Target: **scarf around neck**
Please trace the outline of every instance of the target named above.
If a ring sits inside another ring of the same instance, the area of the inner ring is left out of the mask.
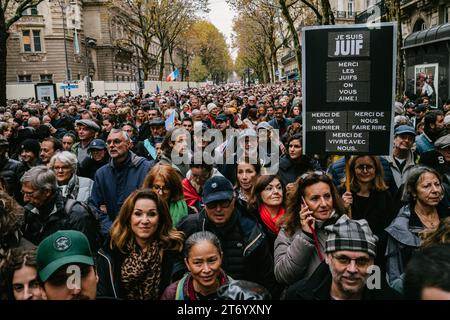
[[[125,293],[126,299],[133,300],[158,300],[160,296],[161,266],[162,260],[160,253],[161,249],[160,241],[152,241],[148,246],[146,252],[142,251],[138,244],[133,239],[128,242],[126,247],[128,254],[121,267],[121,280]]]
[[[169,209],[173,224],[173,226],[176,226],[181,219],[188,215],[188,208],[185,200],[181,199],[181,200],[170,202],[170,207]]]
[[[259,211],[260,216],[263,222],[273,233],[278,234],[280,228],[277,224],[277,221],[284,215],[285,211],[284,207],[280,207],[278,212],[275,217],[272,217],[269,210],[268,209],[265,205],[261,205]]]

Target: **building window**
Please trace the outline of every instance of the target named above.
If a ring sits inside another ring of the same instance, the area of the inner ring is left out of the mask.
[[[446,8],[444,8],[444,23],[449,23],[450,21],[450,6]]]
[[[125,76],[122,76],[122,81],[125,81]]]
[[[21,83],[27,83],[32,82],[32,75],[18,75],[18,82]]]
[[[41,39],[41,34],[40,30],[23,30],[22,33],[23,51],[26,52],[42,52]]]
[[[354,9],[354,2],[353,0],[349,0],[348,3],[348,9],[349,15],[353,15]]]
[[[22,14],[24,16],[36,16],[40,13],[38,13],[37,6],[33,6],[23,11]]]
[[[53,75],[51,74],[41,74],[40,77],[40,82],[47,83],[53,83]]]

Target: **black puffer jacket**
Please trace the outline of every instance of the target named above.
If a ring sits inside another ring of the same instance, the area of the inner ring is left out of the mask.
[[[185,233],[186,239],[195,232],[204,231],[209,231],[214,233],[220,240],[224,254],[222,265],[223,270],[234,279],[245,280],[255,282],[263,286],[273,293],[272,295],[276,297],[279,289],[274,276],[274,261],[272,251],[261,226],[254,218],[248,215],[241,214],[236,208],[230,220],[224,227],[217,227],[209,220],[204,210],[195,215],[189,215],[177,225],[177,229]]]
[[[2,160],[0,160],[0,176],[4,179],[6,183],[7,191],[10,195],[14,196],[16,200],[20,203],[22,203],[21,186],[20,180],[23,175],[25,171],[25,167],[21,162],[14,160],[10,159],[6,157]]]
[[[66,213],[64,200],[59,190],[58,190],[53,200],[43,206],[39,209],[30,204],[25,205],[25,213],[24,222],[22,229],[24,237],[37,246],[43,239],[59,230],[76,230],[84,233],[90,242],[91,247],[96,247],[100,246],[95,242],[98,241],[97,236],[99,232],[98,227],[92,223],[91,213],[88,212],[85,207],[77,203],[72,206],[69,213]]]
[[[278,175],[280,176],[282,183],[286,186],[287,184],[295,182],[297,178],[308,171],[315,170],[320,170],[320,166],[318,162],[312,160],[307,156],[303,156],[297,161],[292,160],[289,156],[285,155],[280,159]]]

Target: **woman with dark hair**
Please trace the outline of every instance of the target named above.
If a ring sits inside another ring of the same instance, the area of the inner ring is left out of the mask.
[[[142,188],[146,188],[151,189],[160,196],[163,201],[168,205],[173,225],[176,226],[181,219],[191,213],[195,213],[195,211],[189,207],[184,199],[182,181],[177,171],[170,166],[158,163],[151,169],[145,178],[143,183]]]
[[[395,217],[393,200],[384,180],[384,172],[379,157],[359,155],[351,157],[350,162],[350,191],[345,193],[345,180],[338,189],[344,202],[344,206],[347,211],[351,210],[352,219],[366,219],[372,231],[379,239],[377,246],[377,255],[375,259],[375,264],[380,266],[384,270],[386,262],[384,255],[386,246],[387,236],[384,230],[392,221]]]
[[[191,161],[190,148],[191,145],[190,140],[190,136],[188,132],[183,128],[176,128],[178,129],[169,130],[165,136],[163,141],[161,147],[163,153],[160,159],[160,163],[169,165],[173,167],[183,179],[186,175],[189,170],[189,165]]]
[[[167,205],[157,194],[148,189],[142,189],[134,192],[127,198],[111,228],[109,245],[99,252],[98,270],[99,280],[97,288],[97,296],[103,296],[134,300],[158,300],[165,288],[173,281],[172,276],[176,273],[177,269],[175,262],[183,246],[183,234],[174,229]]]
[[[28,250],[14,249],[8,260],[5,273],[6,275],[6,289],[9,300],[45,300],[46,298],[45,292],[39,280],[37,268],[36,255],[36,248],[34,247]]]
[[[263,175],[258,178],[252,189],[251,197],[248,202],[248,212],[255,215],[255,216],[263,227],[271,245],[272,249],[279,230],[279,224],[285,213],[284,202],[285,188],[277,175]]]
[[[386,253],[387,261],[387,272],[389,284],[395,289],[401,292],[403,287],[403,280],[405,269],[413,254],[420,245],[420,234],[437,229],[441,221],[450,215],[448,207],[442,203],[444,196],[441,178],[437,171],[431,168],[419,166],[410,172],[405,186],[402,200],[408,203],[401,208],[397,216],[386,229],[388,237]]]
[[[300,133],[292,136],[288,138],[287,145],[288,149],[286,154],[280,159],[278,175],[285,186],[294,183],[298,177],[308,171],[317,170],[321,169],[317,162],[312,161],[310,157],[306,155],[302,155],[302,136]]]
[[[259,164],[251,164],[248,159],[243,161],[238,161],[236,171],[236,178],[235,191],[237,195],[238,202],[238,206],[240,206],[246,210],[248,200],[251,196],[252,188],[260,174],[261,169]]]
[[[287,285],[302,279],[307,279],[324,259],[325,245],[328,233],[325,229],[326,226],[334,224],[345,211],[342,201],[330,177],[322,172],[318,171],[305,173],[296,181],[295,185],[288,193],[286,205],[286,212],[281,223],[282,227],[275,241],[274,251],[275,265],[275,277],[280,284]]]
[[[117,127],[118,122],[115,115],[111,115],[103,117],[102,124],[102,131],[99,136],[99,139],[101,139],[104,141],[106,141],[108,136],[112,129],[118,128]]]
[[[167,287],[160,300],[218,300],[217,291],[221,286],[226,284],[233,280],[221,269],[223,253],[220,242],[216,235],[208,231],[201,231],[193,234],[186,240],[184,249],[185,257],[184,261],[189,272],[186,273],[183,278]]]

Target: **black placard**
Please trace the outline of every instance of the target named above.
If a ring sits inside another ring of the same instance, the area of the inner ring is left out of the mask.
[[[362,154],[387,155],[391,153],[392,145],[392,132],[395,78],[396,23],[382,23],[370,30],[366,25],[353,25],[309,27],[303,28],[303,117],[304,154],[332,153],[337,154]]]

